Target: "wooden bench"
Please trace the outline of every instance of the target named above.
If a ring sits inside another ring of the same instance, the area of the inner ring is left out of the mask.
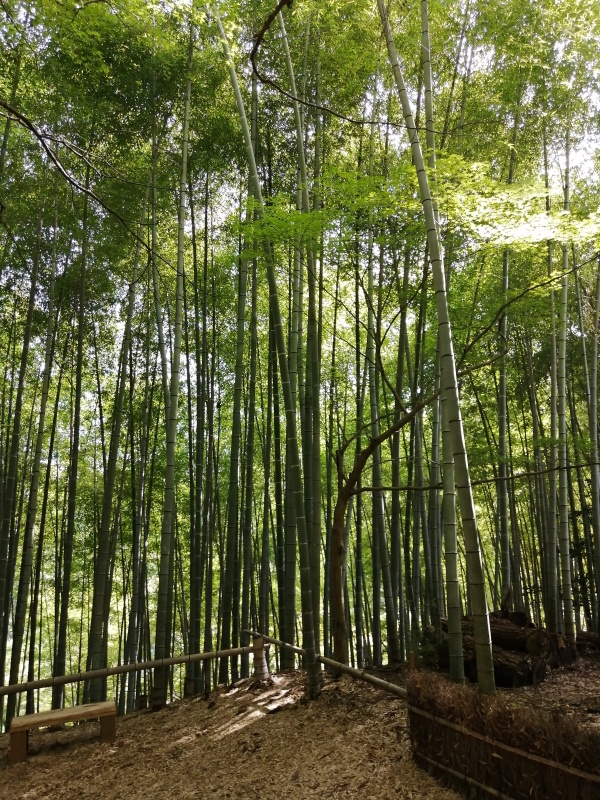
[[[89,719],[100,719],[100,726],[101,742],[114,742],[116,735],[116,704],[114,700],[70,707],[12,718],[10,730],[10,765],[26,761],[29,734],[29,730]]]

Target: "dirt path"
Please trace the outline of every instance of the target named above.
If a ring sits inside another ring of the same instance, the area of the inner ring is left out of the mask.
[[[0,798],[36,800],[146,800],[174,798],[256,798],[276,800],[283,797],[376,800],[415,798],[435,800],[457,800],[458,794],[443,788],[412,762],[407,733],[406,712],[403,703],[389,694],[351,680],[326,678],[320,701],[304,702],[304,675],[276,675],[271,686],[256,687],[251,680],[238,683],[235,688],[214,693],[207,703],[202,699],[184,700],[155,713],[141,712],[117,720],[117,740],[112,746],[99,743],[97,722],[54,733],[43,731],[31,732],[29,760],[23,764],[7,767],[8,735],[0,736]]]
[[[256,685],[251,679],[214,693],[209,700],[191,699],[172,704],[158,713],[138,712],[117,720],[117,741],[112,745],[100,744],[97,721],[57,732],[32,731],[28,763],[7,767],[8,735],[0,735],[0,799],[18,800],[166,800],[170,798],[216,798],[278,800],[283,797],[373,800],[427,798],[434,800],[458,800],[459,795],[442,787],[412,762],[404,704],[392,695],[346,678],[337,680],[326,674],[322,698],[315,703],[304,700],[305,677],[301,672],[274,676],[272,685]],[[577,719],[578,724],[590,730],[600,729],[600,660],[582,658],[568,668],[551,672],[540,686],[508,691],[522,703]],[[403,682],[403,676],[384,673],[382,677]]]

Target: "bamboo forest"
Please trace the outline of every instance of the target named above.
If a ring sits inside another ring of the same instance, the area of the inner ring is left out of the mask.
[[[447,639],[450,676],[463,682],[463,619],[469,616],[480,692],[495,692],[489,615],[504,612],[563,638],[567,650],[600,629],[600,479],[598,410],[600,315],[600,9],[597,0],[281,0],[0,0],[0,686],[152,660],[247,646],[254,630],[304,649],[270,651],[271,670],[305,669],[311,696],[319,696],[322,656],[359,668],[399,664]],[[141,693],[169,700],[249,677],[252,661],[244,654],[0,696],[1,731],[18,715],[115,696],[119,713],[132,712]]]

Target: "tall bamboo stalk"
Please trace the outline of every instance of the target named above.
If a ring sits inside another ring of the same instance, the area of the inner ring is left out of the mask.
[[[559,482],[558,502],[559,520],[559,544],[563,600],[564,630],[568,646],[575,652],[575,630],[571,572],[568,490],[567,419],[567,370],[566,359],[568,312],[569,267],[569,251],[568,242],[562,245],[562,267],[563,275],[561,279],[560,308],[558,339],[558,386]],[[568,213],[570,209],[570,124],[568,124],[566,142],[566,163],[564,183],[564,210]]]
[[[427,237],[431,261],[440,339],[443,381],[448,407],[460,506],[465,542],[468,578],[473,606],[474,630],[478,678],[480,690],[491,694],[495,689],[489,621],[481,554],[462,422],[455,362],[443,263],[443,252],[435,219],[434,207],[429,187],[428,172],[424,162],[421,147],[392,34],[383,0],[378,0],[378,7],[391,64],[409,137],[427,229]]]
[[[292,396],[281,314],[279,304],[277,278],[274,267],[272,250],[268,241],[263,239],[271,308],[273,317],[277,350],[286,417],[287,438],[290,455],[291,478],[293,487],[299,548],[302,602],[302,623],[311,696],[317,697],[320,693],[319,667],[316,660],[309,547],[304,514],[304,497],[299,448],[296,430],[296,414]],[[243,132],[248,162],[250,169],[250,179],[258,205],[258,212],[262,216],[264,205],[251,136],[234,65],[232,61],[225,33],[218,12],[214,12],[217,22]]]
[[[195,32],[192,23],[190,27],[182,137],[181,173],[179,194],[176,297],[168,414],[166,430],[166,461],[164,499],[162,517],[158,596],[157,602],[155,652],[158,659],[166,658],[170,652],[171,630],[169,622],[172,611],[170,597],[173,575],[175,493],[175,460],[180,382],[180,363],[182,340],[182,324],[185,232],[187,188],[187,169],[189,124],[191,97],[191,75]],[[162,669],[156,669],[154,677],[155,703],[166,702],[167,677]]]

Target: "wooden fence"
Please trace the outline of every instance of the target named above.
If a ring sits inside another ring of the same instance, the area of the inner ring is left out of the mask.
[[[521,750],[416,707],[408,705],[410,736],[415,760],[426,769],[463,790],[471,788],[477,798],[493,797],[504,800],[600,800],[600,776],[583,771],[538,755]]]

